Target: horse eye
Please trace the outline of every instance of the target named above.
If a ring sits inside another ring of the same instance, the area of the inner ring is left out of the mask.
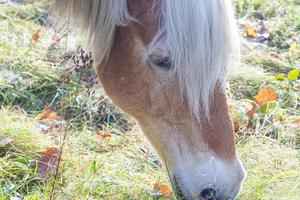
[[[173,64],[170,58],[168,57],[154,55],[150,55],[149,58],[150,65],[151,64],[157,66],[163,69],[168,70],[172,68],[173,68]]]

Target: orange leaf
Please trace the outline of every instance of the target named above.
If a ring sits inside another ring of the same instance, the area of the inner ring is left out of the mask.
[[[108,138],[112,135],[111,134],[110,132],[106,130],[102,131],[99,131],[99,129],[95,129],[96,135],[97,135],[104,139],[107,138]]]
[[[271,101],[273,101],[277,98],[277,94],[276,93],[273,89],[264,87],[260,89],[258,93],[254,96],[254,98],[258,105],[266,104],[267,103]]]
[[[39,40],[42,34],[41,30],[39,30],[32,35],[32,40],[36,42],[37,41]]]
[[[250,25],[247,25],[245,29],[245,33],[247,37],[254,38],[256,38],[257,34],[257,32],[256,28]]]
[[[59,151],[58,149],[54,147],[49,147],[51,148],[48,148],[44,151],[38,153],[42,156],[31,161],[31,166],[33,166],[37,167],[37,172],[35,176],[38,178],[48,180],[50,176],[55,174],[58,163],[59,157]]]
[[[163,183],[155,183],[154,186],[154,190],[155,190],[163,195],[163,196],[168,197],[170,196],[172,192],[170,188],[167,184]]]
[[[47,118],[47,119],[54,120],[57,118],[57,113],[53,112],[50,112]]]
[[[41,113],[37,115],[35,119],[38,120],[43,120],[47,119],[50,120],[54,120],[58,118],[58,117],[57,113],[53,112],[48,106],[45,106],[44,111]]]
[[[53,147],[49,147],[47,148],[46,149],[46,150],[42,152],[39,152],[39,154],[45,155],[49,155],[58,154],[58,152],[59,152],[57,148]]]

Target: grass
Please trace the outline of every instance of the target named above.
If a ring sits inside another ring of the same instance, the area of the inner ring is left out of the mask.
[[[108,141],[104,141],[95,134],[87,131],[81,132],[72,131],[68,138],[63,159],[63,164],[59,178],[60,184],[54,194],[55,199],[154,199],[153,185],[157,182],[169,182],[166,173],[161,167],[158,160],[151,151],[138,129],[124,134],[113,134],[110,142],[114,144],[113,148],[106,145]],[[257,136],[250,134],[238,142],[237,147],[241,158],[248,172],[248,176],[239,199],[297,199],[300,189],[299,151],[286,144],[281,144],[280,140],[276,140],[266,136]],[[0,121],[1,132],[6,136],[14,139],[13,143],[0,149],[1,156],[0,180],[1,192],[5,199],[18,193],[25,195],[25,199],[36,199],[47,198],[53,182],[46,182],[39,180],[35,180],[35,169],[28,167],[29,161],[37,156],[36,152],[41,151],[49,146],[53,146],[53,136],[44,135],[37,129],[38,123],[20,111],[13,109],[2,109],[0,113],[4,118]]]
[[[149,149],[139,131],[136,130],[125,134],[119,133],[114,134],[108,142],[98,137],[95,133],[86,131],[84,133],[72,131],[68,138],[63,159],[63,164],[59,180],[63,180],[63,185],[58,188],[54,195],[55,199],[68,199],[73,197],[79,199],[102,198],[106,199],[110,198],[117,199],[148,199],[152,197],[153,190],[153,184],[158,181],[167,181],[167,178],[161,169],[158,160]],[[13,139],[13,143],[0,148],[1,160],[0,176],[1,196],[5,199],[17,193],[26,194],[25,198],[41,198],[45,195],[43,191],[52,186],[53,182],[45,182],[40,180],[38,185],[31,184],[35,177],[35,169],[28,167],[29,161],[38,155],[35,152],[41,151],[47,147],[54,145],[52,136],[44,135],[36,128],[39,125],[32,119],[25,116],[22,112],[9,109],[1,109],[0,114],[5,118],[0,122],[2,136],[8,137]],[[112,147],[107,144],[114,144]]]
[[[248,174],[247,180],[244,185],[244,189],[240,197],[242,199],[298,199],[300,188],[299,157],[299,152],[296,150],[280,144],[279,142],[268,137],[254,137],[252,136],[245,142],[238,144],[238,149],[241,157],[246,167]]]
[[[120,128],[127,128],[131,123],[119,111],[112,106],[108,98],[104,97],[102,102],[99,98],[103,93],[98,86],[88,86],[87,84],[79,84],[80,95],[73,105],[72,97],[77,90],[78,76],[73,70],[70,76],[70,82],[62,84],[62,74],[69,74],[68,70],[71,66],[65,62],[73,53],[75,45],[69,45],[70,49],[65,50],[65,40],[58,44],[53,43],[52,37],[55,35],[47,26],[43,26],[44,20],[41,20],[40,13],[46,13],[43,1],[35,1],[35,3],[30,3],[22,5],[1,5],[0,16],[4,16],[0,23],[0,31],[1,35],[0,42],[0,105],[5,106],[17,105],[28,113],[35,114],[43,109],[44,105],[48,105],[55,110],[61,110],[61,104],[66,108],[72,106],[74,111],[72,118],[72,123],[77,126],[86,126],[94,128],[104,123],[111,123],[118,124]],[[41,38],[37,41],[32,40],[32,36],[39,31],[41,32]],[[67,112],[64,109],[61,113]],[[85,89],[89,87],[89,90]]]
[[[65,36],[60,43],[53,44],[52,38],[54,34],[45,24],[47,1],[26,2],[22,5],[0,4],[0,146],[0,200],[16,198],[28,200],[43,199],[113,199],[166,199],[153,189],[154,184],[158,182],[169,183],[167,173],[132,120],[111,105],[110,101],[99,86],[81,82],[78,86],[79,77],[66,60],[72,56],[75,46],[70,40],[66,49]],[[300,195],[300,129],[292,123],[300,117],[300,81],[276,80],[275,76],[281,74],[286,76],[291,69],[300,68],[300,19],[298,14],[300,10],[300,2],[296,0],[236,0],[235,3],[242,36],[246,25],[250,24],[258,28],[261,22],[257,17],[258,12],[265,17],[264,23],[272,39],[260,44],[248,38],[242,41],[243,52],[242,65],[237,76],[233,77],[228,84],[232,117],[239,125],[236,135],[237,151],[248,173],[243,189],[239,197],[240,200],[273,199],[298,199]],[[52,178],[47,181],[38,178],[36,169],[30,163],[39,156],[39,152],[43,151],[48,147],[59,147],[62,136],[58,128],[46,133],[43,129],[53,123],[48,121],[39,122],[34,119],[46,104],[60,115],[64,114],[70,106],[73,112],[71,119],[71,128],[66,141],[61,167],[56,180]],[[271,87],[276,91],[278,98],[267,108],[260,108],[254,115],[253,120],[247,117],[246,112],[259,89],[264,86]],[[95,133],[95,128],[108,130],[112,135],[108,138],[102,138]],[[35,42],[32,37],[39,29],[43,35]],[[68,74],[70,81],[64,83],[60,74]],[[78,95],[74,98],[77,88],[79,88]],[[291,48],[295,42],[297,47]],[[11,142],[4,143],[4,139]]]

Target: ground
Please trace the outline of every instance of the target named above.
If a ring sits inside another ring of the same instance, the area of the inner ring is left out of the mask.
[[[112,105],[99,86],[95,83],[92,68],[75,70],[70,60],[76,49],[71,34],[55,35],[47,18],[47,1],[27,1],[16,4],[0,1],[0,178],[0,199],[123,199],[175,199],[168,195],[168,186],[164,187],[163,183],[171,186],[168,180],[168,174],[155,155],[133,120]],[[244,200],[271,199],[285,200],[300,199],[300,83],[299,79],[300,57],[300,0],[235,0],[235,6],[242,39],[242,49],[241,66],[233,71],[228,84],[228,93],[233,120],[235,122],[237,151],[247,171],[247,177],[238,199]],[[63,151],[57,175],[55,167],[44,170],[43,160],[55,165],[58,161],[56,150],[61,148],[64,139]]]

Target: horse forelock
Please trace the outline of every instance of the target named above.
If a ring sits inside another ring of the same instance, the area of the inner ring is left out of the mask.
[[[235,24],[233,11],[230,0],[205,0],[201,1],[197,0],[154,0],[152,11],[157,13],[160,25],[158,30],[152,41],[149,45],[149,49],[159,47],[169,52],[180,83],[182,93],[186,98],[191,111],[196,117],[200,117],[200,111],[203,111],[209,117],[210,108],[214,91],[217,85],[221,88],[224,84],[228,66],[234,64],[232,60],[238,60],[239,56],[239,45],[238,36]],[[65,21],[69,18],[72,24],[87,32],[87,37],[93,49],[96,62],[99,63],[103,62],[109,54],[113,44],[115,31],[117,26],[124,26],[135,19],[130,16],[127,5],[127,0],[55,0],[55,6],[60,13],[60,17]]]
[[[96,63],[100,63],[104,61],[108,56],[110,52],[114,39],[115,30],[117,26],[124,26],[133,19],[129,14],[127,7],[127,0],[54,0],[54,16],[57,16],[58,20],[56,24],[57,27],[64,26],[69,23],[74,28],[79,28],[87,40],[89,45],[93,50]]]
[[[209,113],[214,91],[217,88],[223,87],[225,80],[225,76],[227,72],[227,66],[235,64],[232,61],[239,59],[239,47],[238,34],[236,29],[231,0],[205,0],[201,1],[197,0],[166,0],[161,2],[161,27],[154,39],[152,43],[153,48],[163,42],[166,49],[169,52],[180,82],[181,90],[187,98],[189,106],[192,112],[198,117],[201,110],[209,117]]]

